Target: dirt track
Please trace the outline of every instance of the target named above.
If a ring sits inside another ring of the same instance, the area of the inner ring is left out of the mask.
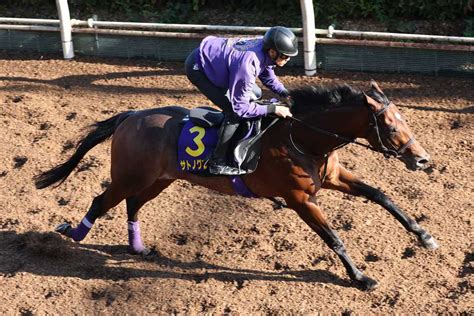
[[[303,85],[344,81],[360,88],[366,88],[373,77],[404,114],[417,138],[432,156],[432,167],[426,172],[410,172],[400,163],[351,145],[339,152],[348,168],[388,194],[437,239],[441,247],[434,252],[421,248],[414,236],[407,234],[399,223],[380,207],[364,200],[326,191],[319,192],[319,203],[327,212],[329,220],[344,241],[353,259],[367,274],[380,282],[379,288],[369,294],[352,287],[340,261],[290,209],[275,211],[269,201],[227,196],[181,181],[176,182],[143,208],[140,216],[144,242],[158,251],[159,255],[145,259],[127,254],[126,214],[124,202],[99,220],[83,243],[76,244],[52,232],[54,226],[64,221],[79,223],[93,199],[108,184],[110,143],[98,146],[89,154],[67,181],[58,188],[39,191],[34,188],[32,176],[68,158],[84,126],[122,111],[172,105],[191,106],[209,104],[186,80],[181,65],[152,62],[80,58],[70,61],[39,56],[0,53],[0,143],[0,313],[5,314],[162,313],[272,314],[291,313],[416,313],[474,312],[473,245],[473,137],[474,83],[472,79],[423,77],[419,76],[342,73],[324,73],[315,79],[300,76],[301,70],[285,70],[280,77],[289,88]]]

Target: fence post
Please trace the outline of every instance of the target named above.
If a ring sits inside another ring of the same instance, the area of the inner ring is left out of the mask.
[[[316,38],[315,25],[313,4],[313,0],[300,0],[301,7],[303,20],[303,33],[304,55],[304,61],[305,73],[307,76],[311,76],[315,75],[317,70],[315,45],[316,43]]]
[[[73,44],[72,39],[72,28],[69,10],[67,0],[56,0],[57,9],[60,21],[60,27],[62,44],[63,54],[64,59],[72,59],[74,56]]]

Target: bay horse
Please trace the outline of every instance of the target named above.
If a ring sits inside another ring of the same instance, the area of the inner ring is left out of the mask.
[[[370,90],[363,92],[346,84],[332,86],[310,86],[291,90],[293,118],[280,119],[261,138],[261,156],[257,168],[253,173],[242,176],[241,180],[254,195],[268,198],[281,197],[324,241],[339,257],[355,285],[366,290],[374,289],[379,283],[359,270],[349,256],[342,241],[328,223],[322,210],[317,204],[316,195],[321,188],[335,190],[348,194],[364,197],[382,206],[400,222],[408,232],[414,233],[425,248],[436,249],[438,245],[432,236],[397,206],[381,191],[364,183],[339,163],[337,149],[349,143],[354,143],[401,160],[409,170],[422,170],[428,166],[429,156],[423,147],[418,143],[396,106],[388,99],[375,81],[371,81]],[[123,112],[103,121],[94,123],[91,130],[78,144],[75,153],[65,162],[35,177],[36,188],[41,189],[65,181],[89,150],[113,136],[111,151],[111,183],[103,193],[93,199],[90,209],[76,228],[66,223],[57,226],[56,231],[77,241],[83,240],[96,220],[125,199],[128,220],[129,252],[145,255],[150,252],[142,243],[138,221],[138,212],[145,203],[155,198],[176,179],[182,179],[230,195],[235,194],[231,177],[225,176],[204,177],[180,170],[177,157],[177,144],[183,118],[190,112],[186,108],[170,106],[145,110]],[[368,144],[357,142],[357,138],[367,139]]]

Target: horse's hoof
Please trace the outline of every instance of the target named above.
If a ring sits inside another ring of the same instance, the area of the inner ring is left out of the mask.
[[[273,205],[273,209],[276,210],[281,210],[285,208],[285,205],[283,203],[279,202],[278,203],[274,202]]]
[[[364,290],[367,291],[371,291],[377,288],[379,284],[378,283],[377,281],[366,276],[364,276],[360,279],[358,280],[354,280],[356,281],[358,286]]]
[[[152,250],[148,248],[144,248],[139,254],[142,256],[150,256],[154,254],[153,250]]]
[[[55,232],[56,232],[68,237],[71,237],[70,234],[72,228],[70,224],[66,223],[64,223],[59,225],[55,228]]]
[[[420,239],[424,247],[431,250],[435,250],[435,249],[439,248],[439,244],[436,241],[431,235],[429,238]]]
[[[131,247],[129,247],[128,250],[129,253],[133,255],[138,255],[146,257],[148,256],[152,256],[156,254],[156,253],[157,252],[152,249],[146,248],[146,247],[140,250],[136,250]]]

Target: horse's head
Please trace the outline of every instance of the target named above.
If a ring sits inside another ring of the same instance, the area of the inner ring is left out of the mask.
[[[407,168],[411,170],[422,170],[428,167],[429,155],[425,150],[415,139],[413,134],[409,128],[406,121],[400,113],[396,106],[386,97],[375,81],[371,81],[371,89],[365,93],[367,103],[373,114],[371,121],[371,127],[368,132],[367,139],[371,145],[382,152],[387,156],[393,156],[404,162]]]
[[[294,102],[292,109],[293,114],[301,119],[296,119],[306,126],[307,131],[313,129],[319,134],[330,135],[333,140],[339,140],[340,144],[330,144],[332,149],[348,143],[356,143],[355,138],[362,137],[368,140],[372,148],[383,153],[387,156],[393,156],[404,162],[408,169],[415,170],[421,170],[426,168],[430,157],[424,149],[416,140],[396,106],[386,97],[375,81],[371,81],[371,90],[364,93],[346,84],[338,85],[334,87],[316,86],[292,90],[291,95]],[[307,138],[303,133],[300,142],[304,142]],[[319,148],[313,152],[321,152]],[[312,146],[307,143],[307,147]]]

